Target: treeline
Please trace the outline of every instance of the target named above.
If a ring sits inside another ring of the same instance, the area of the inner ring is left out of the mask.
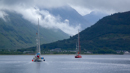
[[[1,49],[0,51],[0,55],[15,55],[22,54],[24,53],[19,51],[13,50]]]
[[[111,49],[115,51],[120,50],[125,50],[129,51],[130,49],[130,20],[129,22],[130,16],[130,10],[129,12],[119,13],[114,14],[109,16],[107,16],[100,20],[95,24],[92,26],[88,28],[87,28],[81,32],[80,33],[80,45],[82,50],[86,49],[87,50],[97,50],[102,49],[107,50],[104,48],[108,48]],[[69,50],[71,49],[74,50],[76,46],[77,40],[78,35],[73,35],[75,36],[72,36],[68,39],[63,40],[47,44],[45,44],[41,45],[41,49],[52,49],[59,48]]]
[[[81,50],[81,53],[79,54],[124,54],[124,52],[123,51],[119,52],[115,51],[111,49],[99,49],[97,50],[88,50],[90,51],[86,50]],[[19,49],[16,51],[7,51],[9,50],[0,51],[0,55],[16,55],[29,54],[36,54],[36,50],[34,51],[30,49],[29,50],[25,49]],[[47,50],[43,50],[42,49],[41,54],[76,54],[76,52],[66,51],[53,51]]]

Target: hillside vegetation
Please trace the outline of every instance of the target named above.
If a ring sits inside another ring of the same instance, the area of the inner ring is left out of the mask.
[[[6,14],[7,12],[8,16],[6,16],[6,21],[4,21],[1,17],[0,20],[0,49],[18,49],[25,48],[29,47],[37,45],[36,44],[36,34],[38,29],[37,28],[38,26],[22,18],[22,15],[18,14],[14,12],[10,12],[6,11]],[[63,39],[68,38],[68,35],[59,30],[55,31],[52,29],[48,29],[40,27],[40,36],[42,37],[41,40],[41,44],[49,43],[55,41]]]
[[[123,13],[118,13],[108,16],[105,17],[98,21],[97,23],[90,27],[80,32],[80,39],[81,49],[85,51],[86,50],[97,50],[101,49],[106,50],[108,49],[113,50],[130,50],[130,12],[125,12]],[[63,49],[74,50],[75,48],[75,47],[77,40],[77,35],[76,35],[72,37],[71,37],[68,39],[60,41],[54,42],[55,43],[45,44],[41,45],[43,51],[44,48],[45,49],[50,49],[59,48]]]

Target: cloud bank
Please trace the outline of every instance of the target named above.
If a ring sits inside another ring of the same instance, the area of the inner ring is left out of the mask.
[[[36,7],[34,6],[45,8],[54,8],[63,6],[68,5],[74,6],[72,7],[75,8],[79,13],[84,14],[83,12],[87,12],[87,13],[91,11],[95,11],[96,10],[108,13],[110,14],[111,13],[120,12],[129,11],[130,9],[129,10],[130,4],[130,0],[0,0],[0,3],[6,5],[10,6],[15,5],[20,5],[20,4],[25,6],[28,7]],[[80,7],[80,11],[79,9]]]
[[[57,16],[56,17],[52,15],[47,11],[42,9],[41,11],[38,7],[25,7],[22,5],[17,6],[19,5],[15,6],[13,6],[9,8],[5,6],[4,5],[4,9],[2,7],[0,10],[0,17],[5,20],[5,15],[4,17],[5,13],[7,15],[4,11],[1,10],[5,10],[13,11],[17,13],[22,15],[23,18],[31,22],[32,22],[32,23],[37,25],[38,23],[38,17],[40,22],[39,23],[42,27],[50,29],[59,29],[68,34],[71,35],[71,36],[76,34],[79,28],[80,29],[81,29],[80,25],[76,26],[70,26],[68,21],[68,23],[64,22],[61,22],[61,17]],[[66,18],[65,22],[67,20]],[[14,9],[9,9],[12,8]]]
[[[22,14],[23,18],[35,24],[37,24],[37,18],[41,19],[40,20],[40,25],[46,28],[52,29],[50,28],[60,29],[64,32],[70,35],[72,35],[76,34],[78,29],[80,29],[80,25],[73,27],[75,26],[70,26],[69,24],[69,20],[66,19],[65,22],[61,22],[59,16],[56,17],[50,14],[48,11],[44,10],[40,10],[40,8],[47,8],[45,9],[54,8],[65,6],[68,5],[75,9],[78,12],[82,15],[84,15],[88,14],[93,11],[99,11],[97,12],[101,11],[102,13],[111,14],[116,12],[120,12],[129,11],[130,9],[129,10],[130,4],[130,0],[0,0],[0,18],[4,19],[5,21],[5,16],[8,16],[8,14],[6,14],[3,10],[15,11],[16,12],[20,14]]]
[[[7,14],[3,11],[0,10],[0,18],[2,18],[5,22],[6,20],[6,18],[5,17],[9,15]]]

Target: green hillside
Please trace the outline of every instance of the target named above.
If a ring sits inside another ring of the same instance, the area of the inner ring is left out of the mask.
[[[9,11],[5,12],[9,15],[7,16],[6,17],[6,21],[4,21],[4,20],[0,18],[0,49],[16,49],[25,48],[33,46],[37,45],[36,44],[36,36],[37,28],[38,26],[22,18],[22,16],[14,12],[7,12]],[[53,41],[64,39],[68,37],[68,35],[59,30],[57,31],[52,30],[54,29],[47,29],[40,27],[40,36],[42,37],[41,40],[41,44],[49,43]]]
[[[98,21],[97,23],[90,27],[85,29],[86,30],[81,31],[80,36],[80,42],[82,51],[85,50],[91,50],[89,51],[96,50],[108,50],[106,49],[113,50],[130,50],[130,12],[126,12],[122,13],[118,13],[108,16],[105,17]],[[77,35],[76,35],[72,37],[71,37],[68,39],[60,41],[54,42],[55,43],[45,44],[41,45],[43,51],[44,48],[45,49],[50,49],[59,48],[63,49],[74,50],[75,48],[75,47],[77,40]]]

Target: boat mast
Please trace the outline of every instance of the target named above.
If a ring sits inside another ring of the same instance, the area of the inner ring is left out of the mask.
[[[78,47],[76,42],[76,56],[78,53]]]
[[[37,43],[38,49],[39,54],[40,52],[40,42],[39,31],[39,17],[38,19],[38,39],[37,37],[38,41],[38,45]]]
[[[80,54],[80,44],[79,33],[79,29],[78,31],[78,54]]]

